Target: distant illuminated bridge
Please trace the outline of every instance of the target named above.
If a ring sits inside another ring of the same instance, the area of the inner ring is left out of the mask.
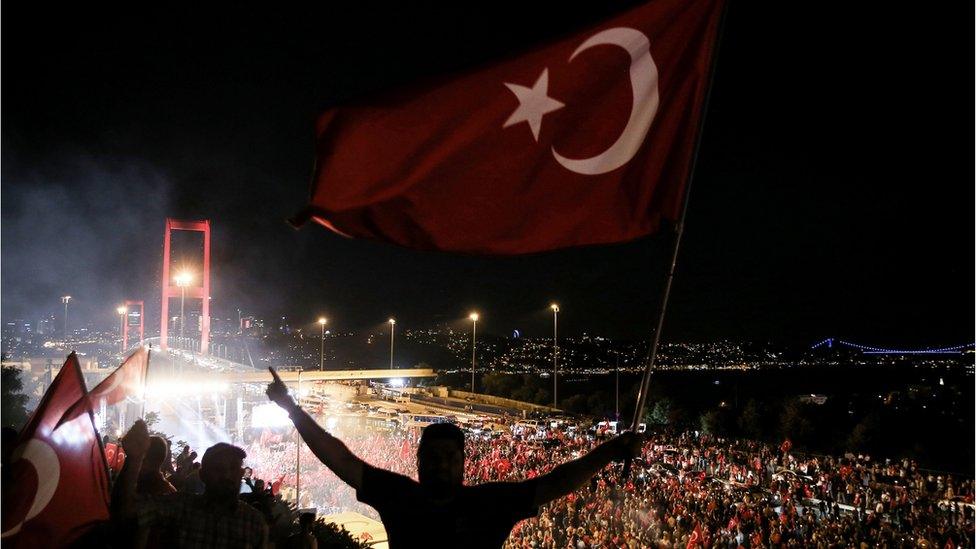
[[[841,346],[862,351],[866,354],[906,354],[910,355],[925,354],[951,354],[960,353],[968,349],[973,349],[976,343],[972,343],[948,347],[917,349],[889,349],[853,343],[833,338],[827,338],[813,345],[810,350],[815,349],[825,346],[832,349],[834,345]]]

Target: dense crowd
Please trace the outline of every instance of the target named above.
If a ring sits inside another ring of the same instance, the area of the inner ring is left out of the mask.
[[[538,517],[518,523],[505,546],[512,548],[665,547],[880,546],[973,547],[973,480],[926,472],[910,461],[876,460],[866,456],[807,456],[793,451],[787,442],[778,447],[749,441],[717,439],[700,433],[650,436],[626,484],[620,485],[620,466],[609,467],[581,489],[542,508]],[[545,473],[557,464],[584,455],[601,439],[585,430],[554,430],[543,436],[468,433],[465,476],[467,484],[531,478]],[[352,451],[371,464],[416,478],[415,458],[418,436],[416,431],[335,430]],[[316,507],[321,514],[352,510],[379,519],[373,509],[356,501],[355,492],[324,467],[303,445],[301,485],[302,507]],[[245,448],[256,475],[280,481],[286,498],[294,498],[295,438],[266,435]]]
[[[520,523],[508,541],[508,547],[741,547],[808,546],[826,547],[909,546],[973,546],[973,481],[927,474],[910,462],[878,462],[862,455],[839,458],[818,456],[802,457],[787,450],[745,441],[726,441],[687,433],[677,437],[655,436],[645,446],[639,471],[621,488],[618,470],[609,469],[587,487],[541,511],[540,517]],[[531,464],[528,470],[545,470],[545,464]]]

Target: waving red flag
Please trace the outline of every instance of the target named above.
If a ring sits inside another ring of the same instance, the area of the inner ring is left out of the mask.
[[[698,546],[703,544],[703,537],[700,525],[700,523],[696,523],[692,533],[689,537],[688,541],[686,545],[686,549],[693,549]]]
[[[4,547],[57,547],[70,544],[96,525],[109,518],[109,482],[105,460],[89,407],[84,408],[74,419],[58,424],[68,408],[83,399],[86,391],[82,374],[76,356],[71,353],[19,437],[11,458],[9,482],[4,486],[2,538]]]
[[[146,347],[141,347],[135,351],[114,371],[104,379],[82,399],[69,409],[61,420],[61,422],[69,421],[88,410],[100,405],[103,399],[107,405],[117,404],[129,397],[142,397],[148,369],[150,350]]]
[[[367,105],[340,107],[323,113],[317,124],[317,164],[309,206],[295,223],[310,218],[344,235],[388,241],[413,248],[489,254],[518,254],[571,246],[630,240],[654,232],[662,219],[677,220],[681,208],[708,80],[722,0],[655,0],[582,32],[493,65],[456,76],[445,82],[397,92]]]

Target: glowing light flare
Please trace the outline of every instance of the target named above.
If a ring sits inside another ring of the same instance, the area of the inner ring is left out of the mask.
[[[158,381],[146,386],[145,392],[147,397],[158,398],[193,396],[210,394],[213,395],[222,394],[228,392],[230,388],[229,384],[225,382],[207,382],[191,383],[171,381]]]
[[[284,409],[273,403],[268,403],[253,407],[251,411],[251,426],[256,428],[273,427],[282,427],[291,425],[292,423],[287,413]]]
[[[390,379],[389,384],[391,387],[395,387],[399,388],[404,386],[405,382],[403,378],[394,378]]]
[[[188,286],[193,279],[193,275],[189,271],[183,270],[174,276],[174,281],[178,287],[184,287]]]
[[[476,322],[478,321],[480,317],[479,313],[475,312],[473,312],[469,315],[469,319]]]
[[[126,307],[122,306],[118,306],[120,307],[117,307],[116,312],[120,315],[124,315],[126,312]]]
[[[55,446],[62,447],[75,447],[87,444],[91,444],[94,440],[94,431],[93,431],[90,417],[86,414],[82,414],[73,420],[62,424],[55,429],[51,434],[51,439]]]
[[[324,326],[327,322],[327,319],[324,317],[320,317],[317,321],[320,325]]]

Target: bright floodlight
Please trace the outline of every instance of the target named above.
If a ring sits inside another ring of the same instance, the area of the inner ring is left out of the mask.
[[[469,315],[469,318],[474,321],[478,321],[479,319],[479,314],[476,312],[474,312]]]
[[[287,426],[292,424],[287,412],[282,408],[273,403],[266,404],[253,407],[251,413],[251,426],[256,428],[273,427],[280,427]]]
[[[63,303],[67,303],[71,298],[72,300],[72,296],[68,295],[64,296],[61,297]]]
[[[116,310],[119,315],[124,315],[126,311],[126,308],[123,306],[119,306]]]
[[[179,287],[183,287],[187,286],[191,282],[193,278],[192,274],[188,271],[184,270],[175,275],[174,280]]]
[[[323,325],[323,326],[327,323],[327,319],[324,317],[320,317],[317,322],[321,325]]]
[[[558,313],[559,311],[559,307],[557,304],[553,303],[550,307],[554,312]]]
[[[405,383],[403,378],[394,378],[390,379],[389,384],[392,387],[403,387]]]
[[[396,321],[394,318],[390,318],[388,321],[391,325],[395,325]]]

